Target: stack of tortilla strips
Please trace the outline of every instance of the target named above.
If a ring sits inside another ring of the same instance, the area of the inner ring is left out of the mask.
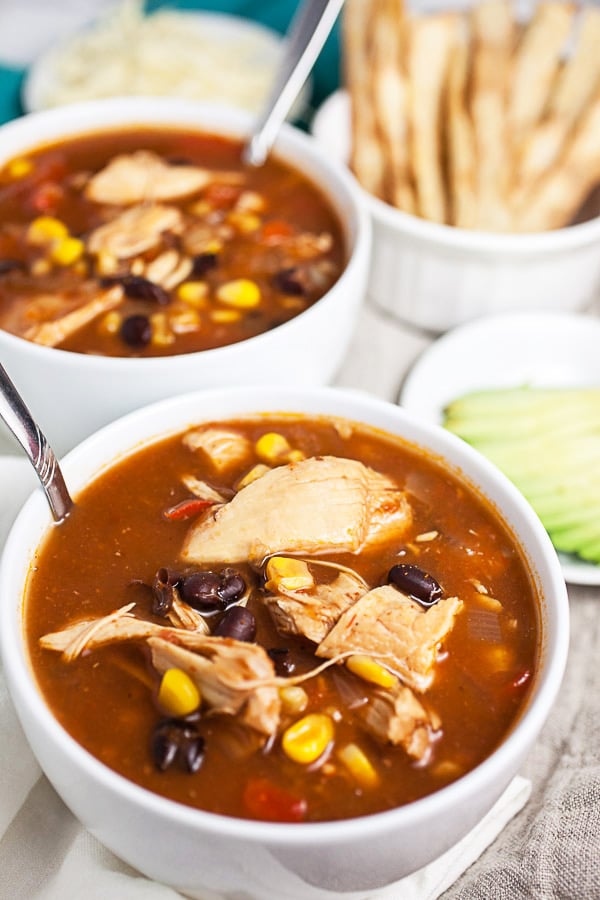
[[[344,19],[344,60],[352,113],[352,169],[365,189],[395,207],[430,220],[465,228],[501,232],[536,232],[562,227],[581,217],[584,205],[600,182],[600,7],[578,7],[568,2],[539,2],[526,23],[519,23],[510,0],[483,0],[468,11],[416,16],[406,14],[402,0],[347,0]]]

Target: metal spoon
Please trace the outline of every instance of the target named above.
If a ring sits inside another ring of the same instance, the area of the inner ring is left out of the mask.
[[[243,160],[254,167],[263,165],[274,142],[280,127],[313,67],[342,7],[344,0],[305,0],[294,16],[286,37],[286,49],[277,73],[272,90],[243,153]]]
[[[67,516],[73,504],[57,459],[53,451],[3,366],[0,363],[0,416],[25,451],[34,468],[46,495],[53,516],[56,521],[61,521]]]

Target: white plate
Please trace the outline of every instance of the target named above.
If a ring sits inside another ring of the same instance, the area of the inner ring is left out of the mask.
[[[404,383],[399,400],[401,405],[427,420],[442,425],[444,409],[450,401],[472,390],[527,385],[552,387],[567,386],[600,386],[600,319],[591,315],[548,313],[522,313],[509,315],[486,317],[455,329],[432,344],[417,361]],[[559,554],[566,581],[575,584],[600,585],[600,566],[578,560],[574,557]]]
[[[196,31],[204,45],[208,40],[218,47],[230,48],[230,52],[224,56],[222,68],[217,65],[212,56],[203,77],[206,83],[202,90],[202,96],[193,94],[198,86],[188,81],[178,95],[207,102],[230,103],[254,113],[261,109],[267,95],[285,44],[283,37],[277,32],[261,24],[245,18],[227,14],[169,9],[168,14],[184,25],[188,32]],[[36,112],[50,107],[49,97],[56,87],[64,83],[61,73],[64,55],[81,37],[95,28],[95,22],[69,36],[39,56],[30,68],[23,84],[21,98],[25,112]],[[224,84],[237,85],[243,92],[256,81],[258,69],[263,69],[265,77],[260,80],[261,92],[254,92],[239,103],[227,99]],[[289,118],[299,118],[307,112],[312,82],[308,79],[293,106]],[[92,62],[97,66],[101,57],[98,55]],[[94,99],[82,95],[77,100]],[[110,27],[118,33],[118,24]],[[103,28],[103,20],[99,20],[98,27]],[[226,79],[219,78],[221,74],[227,75]]]

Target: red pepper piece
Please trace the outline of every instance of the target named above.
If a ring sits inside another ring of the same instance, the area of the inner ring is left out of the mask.
[[[272,220],[265,223],[262,229],[262,235],[265,242],[272,244],[279,243],[286,238],[290,237],[293,233],[293,228],[289,223],[284,220]]]
[[[171,507],[163,511],[163,517],[170,521],[176,521],[188,519],[200,513],[210,506],[214,505],[216,501],[198,498],[192,498],[182,501]]]
[[[248,813],[255,818],[265,821],[282,822],[300,822],[304,820],[306,814],[307,804],[305,799],[298,797],[275,785],[266,778],[257,778],[249,780],[245,787],[243,795],[243,803]]]
[[[46,213],[55,212],[64,197],[64,191],[62,187],[56,183],[51,181],[47,181],[42,183],[33,193],[31,199],[31,205],[37,212]]]

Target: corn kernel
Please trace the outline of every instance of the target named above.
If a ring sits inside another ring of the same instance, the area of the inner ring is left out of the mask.
[[[175,342],[175,337],[168,324],[166,313],[155,313],[150,318],[152,329],[152,334],[151,343],[156,346],[167,346]]]
[[[33,171],[34,165],[32,161],[26,158],[17,158],[10,162],[7,167],[8,176],[14,179],[17,179],[25,177]]]
[[[212,321],[218,324],[229,324],[241,320],[242,314],[239,310],[211,310],[210,317]]]
[[[279,690],[279,695],[284,713],[291,715],[295,715],[304,711],[308,704],[308,696],[305,690],[300,685],[283,686]]]
[[[171,314],[169,319],[170,325],[175,334],[187,333],[197,331],[200,327],[201,321],[198,312],[194,309],[184,310],[186,309]]]
[[[238,482],[237,489],[238,491],[257,480],[269,471],[271,468],[263,464],[257,464]]]
[[[314,580],[306,563],[298,559],[285,557],[271,557],[268,562],[266,568],[267,579],[266,588],[271,591],[276,591],[280,588],[290,591],[307,590],[314,586]]]
[[[301,450],[295,449],[290,451],[287,457],[287,462],[300,462],[306,458],[305,454]]]
[[[227,282],[220,286],[217,292],[217,297],[221,302],[239,309],[250,309],[259,305],[261,300],[261,295],[260,290],[257,284],[251,280],[242,278]]]
[[[366,788],[374,788],[379,784],[380,780],[379,776],[369,759],[359,746],[353,743],[349,743],[337,751],[337,756],[360,786]]]
[[[207,200],[204,199],[196,201],[188,206],[188,210],[191,214],[199,217],[203,217],[212,211],[213,207]]]
[[[40,277],[45,275],[50,272],[52,267],[50,262],[47,258],[43,257],[44,258],[39,258],[33,261],[30,267],[31,274],[35,277]]]
[[[88,274],[89,270],[86,260],[82,258],[73,265],[73,272],[80,276],[85,278]]]
[[[236,230],[242,234],[251,233],[258,230],[261,225],[261,221],[259,217],[253,213],[249,212],[233,211],[228,215],[227,220]]]
[[[158,695],[158,703],[168,714],[179,717],[188,715],[198,709],[201,701],[201,697],[197,687],[187,673],[177,667],[166,670],[161,680]]]
[[[143,259],[138,257],[134,259],[130,262],[130,274],[137,276],[144,276],[145,272],[146,264]]]
[[[202,253],[219,254],[223,249],[223,241],[219,239],[215,238],[208,241],[207,242],[202,249]]]
[[[68,234],[67,226],[60,220],[50,216],[39,216],[30,223],[27,233],[27,239],[28,243],[36,245],[42,245],[67,238]]]
[[[114,309],[103,316],[98,325],[98,329],[101,334],[112,335],[116,334],[119,332],[122,322],[122,315]]]
[[[85,250],[85,245],[80,239],[72,237],[66,237],[53,244],[50,253],[50,257],[55,264],[65,267],[72,265],[80,260]]]
[[[206,306],[206,299],[208,291],[208,286],[206,282],[202,281],[188,281],[179,285],[176,292],[178,299],[196,308],[201,308]]]
[[[98,273],[103,276],[112,275],[118,270],[119,264],[118,258],[113,254],[105,250],[101,250],[96,257],[96,269]]]
[[[271,463],[283,462],[287,460],[292,448],[286,438],[281,434],[274,432],[269,432],[264,434],[256,441],[255,450],[258,456],[265,461]]]
[[[397,678],[384,667],[366,655],[355,654],[349,657],[346,661],[346,665],[349,670],[362,679],[385,688],[393,688],[397,683]]]
[[[333,739],[334,733],[333,723],[330,717],[323,714],[313,713],[302,718],[287,728],[282,737],[282,748],[287,757],[296,762],[307,765],[318,759],[325,751]]]

